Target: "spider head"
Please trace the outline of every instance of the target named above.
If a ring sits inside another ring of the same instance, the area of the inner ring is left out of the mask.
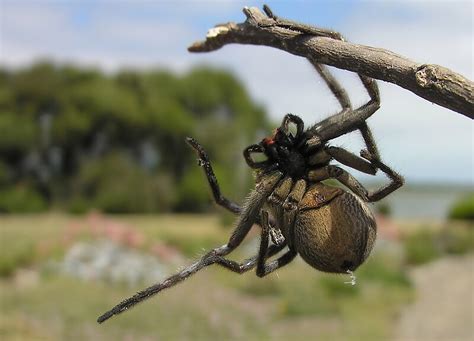
[[[278,169],[285,174],[294,178],[299,178],[303,177],[306,171],[306,159],[304,155],[304,149],[306,138],[303,132],[303,123],[299,117],[289,114],[285,117],[280,127],[274,130],[271,135],[263,139],[260,143],[249,146],[244,151],[244,157],[250,167],[264,172],[264,173]],[[259,154],[263,161],[257,161],[251,156],[254,154]],[[290,122],[296,126],[296,133],[290,132]]]

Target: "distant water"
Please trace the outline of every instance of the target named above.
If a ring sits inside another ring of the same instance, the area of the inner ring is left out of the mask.
[[[469,184],[465,186],[454,186],[450,187],[444,186],[431,186],[427,185],[413,186],[405,186],[388,196],[385,201],[390,206],[392,216],[395,218],[410,219],[408,218],[427,219],[445,219],[447,216],[451,207],[456,201],[469,193],[474,191],[474,186]]]

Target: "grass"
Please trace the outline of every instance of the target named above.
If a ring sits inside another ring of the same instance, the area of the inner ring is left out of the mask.
[[[54,214],[34,216],[0,216],[1,239],[0,264],[11,264],[0,281],[0,340],[28,340],[33,339],[56,340],[68,339],[73,340],[93,339],[104,340],[129,339],[137,340],[164,339],[206,340],[211,339],[236,340],[288,339],[297,340],[319,339],[352,340],[377,340],[389,338],[393,331],[395,320],[401,309],[413,299],[413,293],[402,258],[386,252],[381,248],[357,271],[358,283],[355,287],[342,283],[348,280],[348,276],[324,274],[312,269],[300,259],[273,275],[260,279],[251,273],[240,276],[218,267],[212,267],[203,271],[176,287],[101,325],[95,323],[97,316],[140,288],[127,288],[98,282],[84,281],[41,272],[42,264],[52,257],[60,257],[73,242],[70,238],[70,226],[81,222],[80,218]],[[217,216],[125,216],[112,218],[144,235],[146,241],[140,247],[146,251],[148,246],[157,241],[168,241],[184,251],[190,259],[195,257],[205,248],[224,244],[230,233],[230,228],[222,227]],[[242,259],[255,250],[255,246],[246,244],[241,247],[233,258]],[[31,268],[32,277],[14,270],[26,267]],[[93,238],[90,234],[78,238]],[[43,246],[49,242],[49,249]]]

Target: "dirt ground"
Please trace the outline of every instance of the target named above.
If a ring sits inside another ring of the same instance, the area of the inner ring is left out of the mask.
[[[401,317],[395,339],[399,341],[418,341],[431,340],[454,341],[474,340],[474,254],[461,257],[448,257],[412,270],[411,276],[415,284],[417,296],[414,303],[406,308]]]

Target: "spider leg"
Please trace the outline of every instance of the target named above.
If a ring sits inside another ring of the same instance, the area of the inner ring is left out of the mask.
[[[261,209],[269,196],[284,174],[276,170],[275,172],[263,176],[257,184],[255,190],[253,190],[244,203],[242,211],[237,220],[236,227],[229,240],[227,245],[233,250],[241,243],[252,227],[254,222],[258,220],[258,216]]]
[[[359,128],[364,140],[368,151],[371,156],[372,154],[372,158],[380,160],[380,157],[379,152],[372,134],[370,129],[366,122],[363,122]]]
[[[342,106],[343,110],[339,113],[326,119],[309,129],[309,132],[318,135],[322,141],[327,141],[357,129],[359,125],[377,111],[380,105],[380,100],[378,87],[376,81],[369,77],[359,74],[360,79],[367,91],[370,97],[369,102],[354,110],[351,109],[350,101],[347,94],[334,77],[329,72],[325,67],[320,66],[316,60],[309,60],[325,81]],[[264,25],[267,26],[275,26],[309,35],[327,37],[338,40],[345,41],[345,38],[338,32],[319,28],[284,19],[278,18],[266,4],[263,8],[269,18],[274,20]]]
[[[255,190],[251,192],[243,207],[235,228],[227,244],[216,248],[208,252],[200,259],[194,263],[175,274],[160,282],[145,289],[126,299],[99,317],[97,320],[100,324],[113,316],[121,313],[156,294],[181,282],[202,269],[217,262],[218,260],[232,252],[243,240],[250,230],[267,198],[283,175],[279,172],[274,172],[261,178],[257,184]]]
[[[226,255],[233,250],[227,245],[223,245],[210,251],[199,260],[175,274],[158,283],[147,288],[124,300],[110,310],[101,315],[97,320],[98,323],[102,323],[110,318],[127,310],[146,299],[147,299],[156,294],[181,282],[205,267],[206,267],[214,263],[216,258],[222,256]]]
[[[382,199],[397,189],[401,187],[404,183],[404,178],[399,174],[383,163],[380,159],[376,158],[365,150],[361,150],[361,156],[365,158],[387,175],[391,180],[391,182],[375,191],[369,193],[369,201],[373,202],[378,201]]]
[[[231,212],[237,214],[241,212],[241,207],[236,203],[228,199],[222,195],[218,182],[213,170],[211,163],[207,154],[203,147],[194,139],[190,137],[186,137],[186,141],[197,153],[199,157],[198,161],[199,165],[203,168],[213,195],[215,202],[219,205],[225,208]]]
[[[286,134],[288,135],[289,133],[289,124],[291,123],[295,124],[297,131],[295,137],[294,135],[294,139],[298,140],[301,136],[303,132],[304,128],[304,123],[301,118],[295,115],[291,114],[286,114],[283,119],[280,129],[281,130]]]
[[[254,169],[261,169],[265,167],[270,165],[271,164],[267,161],[254,161],[251,155],[253,154],[260,153],[264,154],[265,151],[263,146],[262,146],[258,144],[254,144],[249,146],[243,151],[243,155],[246,162],[247,162],[248,166]]]
[[[339,147],[330,146],[326,148],[326,152],[330,155],[337,161],[341,162],[341,163],[357,170],[368,174],[375,175],[377,170],[373,164],[367,161],[367,160],[344,149]]]
[[[280,268],[288,264],[296,257],[297,253],[292,247],[287,252],[277,259],[268,263],[265,263],[268,257],[267,248],[268,250],[269,237],[270,225],[268,219],[268,212],[262,209],[261,214],[262,229],[260,245],[257,262],[257,266],[256,273],[258,277],[263,277]]]
[[[367,202],[369,201],[369,194],[367,189],[355,178],[349,173],[343,169],[337,166],[332,165],[328,165],[328,166],[311,171],[308,174],[308,178],[312,181],[318,182],[333,178],[337,180],[353,192],[362,199]]]
[[[331,74],[329,70],[325,65],[317,63],[315,60],[310,60],[310,62],[321,77],[325,82],[329,88],[340,104],[343,110],[351,110],[352,106],[348,95],[346,91],[340,84],[335,77]]]
[[[363,200],[367,202],[375,202],[380,200],[401,186],[404,181],[402,177],[380,161],[378,160],[373,162],[378,168],[388,175],[392,182],[374,191],[369,191],[355,178],[349,173],[343,169],[337,166],[331,165],[308,172],[308,180],[317,182],[332,178],[337,180],[352,191],[355,194]],[[363,155],[369,157],[368,153]]]
[[[275,26],[280,27],[310,35],[328,37],[344,41],[345,40],[339,32],[334,31],[315,27],[299,23],[289,20],[280,18],[275,15],[269,7],[268,5],[264,5],[263,8],[264,11],[268,17],[274,20],[274,22],[266,23],[260,26],[265,27]]]
[[[221,257],[216,259],[216,264],[220,265],[231,271],[235,272],[239,274],[242,274],[252,269],[256,266],[258,259],[258,255],[250,258],[246,260],[241,263]],[[268,248],[266,257],[268,258],[275,255],[286,247],[286,243],[278,245],[272,245]]]
[[[342,109],[352,109],[351,103],[347,93],[337,80],[330,72],[326,66],[317,62],[315,59],[308,59],[318,73],[322,78],[341,105]],[[278,19],[265,4],[264,9],[268,16],[276,21],[276,26],[284,27],[302,32],[303,33],[316,36],[323,36],[332,38],[338,40],[345,41],[344,37],[340,33],[333,31],[310,26],[298,23],[291,22],[291,26],[285,19]]]

